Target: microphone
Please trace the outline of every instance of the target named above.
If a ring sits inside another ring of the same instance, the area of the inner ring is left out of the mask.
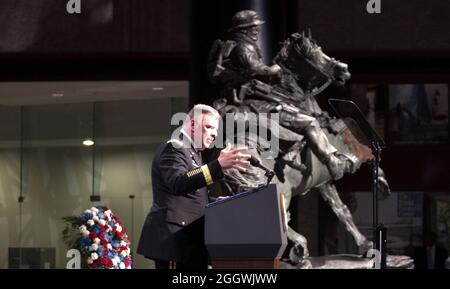
[[[275,175],[274,171],[273,171],[269,169],[263,165],[261,163],[258,159],[253,156],[251,156],[249,160],[250,164],[255,167],[257,167],[265,171],[265,175],[268,179],[267,184],[269,184],[272,179]]]

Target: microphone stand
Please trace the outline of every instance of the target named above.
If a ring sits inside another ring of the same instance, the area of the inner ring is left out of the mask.
[[[275,175],[274,171],[270,170],[269,170],[267,171],[266,171],[265,175],[267,178],[267,184],[265,185],[269,185],[271,181]]]
[[[378,141],[371,141],[371,148],[374,155],[374,159],[370,163],[372,180],[373,198],[373,242],[375,243],[375,247],[381,254],[380,267],[382,269],[386,268],[386,250],[387,242],[386,229],[382,224],[378,225],[378,206],[379,180],[379,167],[381,151],[381,147]]]
[[[373,241],[377,250],[381,253],[381,258],[380,262],[381,268],[386,268],[386,248],[387,242],[386,233],[386,229],[382,224],[378,225],[378,196],[380,188],[379,177],[379,168],[381,149],[385,146],[384,142],[373,127],[368,121],[357,105],[353,102],[348,100],[336,99],[330,98],[328,102],[345,125],[355,136],[359,135],[361,139],[371,147],[374,157],[370,162],[370,170],[373,194]]]
[[[374,159],[370,162],[372,181],[373,203],[373,241],[377,240],[377,235],[376,233],[378,225],[378,197],[379,183],[378,179],[379,175],[379,169],[378,171],[379,166],[381,149],[377,141],[371,141],[371,148],[374,155]],[[378,247],[377,245],[377,249],[379,249]]]
[[[259,168],[265,171],[265,175],[267,178],[267,182],[266,186],[270,184],[271,181],[275,175],[275,172],[269,169],[262,165],[260,161],[256,158],[252,156],[249,160],[251,165]]]

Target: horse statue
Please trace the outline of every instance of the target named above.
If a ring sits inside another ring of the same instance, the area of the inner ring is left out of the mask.
[[[215,100],[214,105],[227,121],[231,116],[234,122],[244,121],[244,129],[227,136],[229,142],[238,145],[244,144],[251,148],[250,153],[264,166],[273,170],[276,174],[272,181],[277,185],[278,192],[283,192],[287,217],[289,218],[288,207],[293,196],[305,194],[314,189],[318,190],[323,198],[331,207],[335,214],[355,240],[361,254],[372,248],[373,244],[356,227],[349,209],[342,201],[334,184],[335,180],[328,169],[312,151],[310,141],[286,123],[275,124],[263,118],[263,112],[274,112],[287,111],[310,116],[315,118],[331,144],[338,150],[339,157],[346,163],[342,173],[354,173],[364,163],[373,159],[372,151],[357,139],[342,119],[331,116],[320,107],[315,97],[332,83],[342,85],[351,77],[347,65],[326,55],[310,35],[293,33],[283,44],[273,61],[281,67],[280,77],[265,82],[255,78],[244,83],[237,89],[221,88],[232,92],[230,97]],[[230,170],[225,173],[225,180],[219,189],[222,195],[230,195],[267,183],[267,174],[259,167],[249,167],[244,171]],[[311,267],[307,242],[304,236],[289,227],[287,235],[293,245],[289,252],[290,262],[304,268]],[[272,147],[268,140],[249,130],[253,124],[264,130],[265,123],[272,136],[279,140],[278,147]],[[381,196],[389,194],[390,190],[381,168],[379,175]],[[210,65],[218,65],[214,54],[217,48],[210,53]],[[280,153],[269,159],[267,154],[276,150]],[[220,83],[216,81],[216,86],[221,90]],[[257,119],[248,116],[256,115]]]

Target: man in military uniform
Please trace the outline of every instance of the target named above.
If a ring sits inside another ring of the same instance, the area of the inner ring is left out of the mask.
[[[241,96],[242,87],[253,79],[258,79],[264,82],[269,82],[280,75],[282,69],[276,64],[269,66],[263,63],[261,51],[257,44],[260,28],[264,22],[259,19],[255,11],[246,10],[235,13],[232,19],[232,26],[228,31],[232,34],[226,42],[216,41],[211,51],[209,72],[211,81],[218,86],[223,99],[243,101]],[[266,98],[262,99],[253,98],[244,102],[247,104],[251,103],[251,106],[259,112],[279,112],[281,125],[289,129],[306,136],[313,151],[328,168],[332,177],[337,180],[342,177],[344,173],[349,170],[350,163],[343,158],[338,157],[336,148],[330,144],[319,123],[314,117],[295,111],[280,108],[279,103]]]
[[[202,163],[201,151],[209,147],[216,137],[220,116],[216,110],[206,105],[196,105],[189,113],[182,127],[168,142],[161,145],[157,151],[153,161],[152,172],[153,206],[145,221],[138,247],[137,253],[154,260],[157,269],[177,268],[182,269],[207,269],[208,256],[204,242],[204,221],[203,217],[208,198],[207,186],[222,178],[224,170],[234,168],[242,170],[248,163],[249,155],[243,153],[247,148],[223,149],[217,159],[206,164]]]

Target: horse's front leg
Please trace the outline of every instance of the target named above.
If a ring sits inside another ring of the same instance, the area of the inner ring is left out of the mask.
[[[373,247],[373,242],[368,240],[359,230],[354,223],[353,218],[348,208],[342,201],[340,198],[336,188],[331,182],[329,182],[319,187],[321,195],[325,201],[327,201],[338,218],[342,223],[344,223],[347,230],[353,237],[356,243],[359,248],[359,253],[362,254],[366,252]]]
[[[312,268],[311,261],[307,259],[309,256],[309,252],[307,246],[307,240],[305,237],[294,230],[289,226],[287,233],[287,238],[293,242],[294,244],[290,250],[289,254],[289,258],[291,262],[295,264],[304,269],[308,269]],[[290,219],[290,215],[288,211],[286,213],[289,222]]]

